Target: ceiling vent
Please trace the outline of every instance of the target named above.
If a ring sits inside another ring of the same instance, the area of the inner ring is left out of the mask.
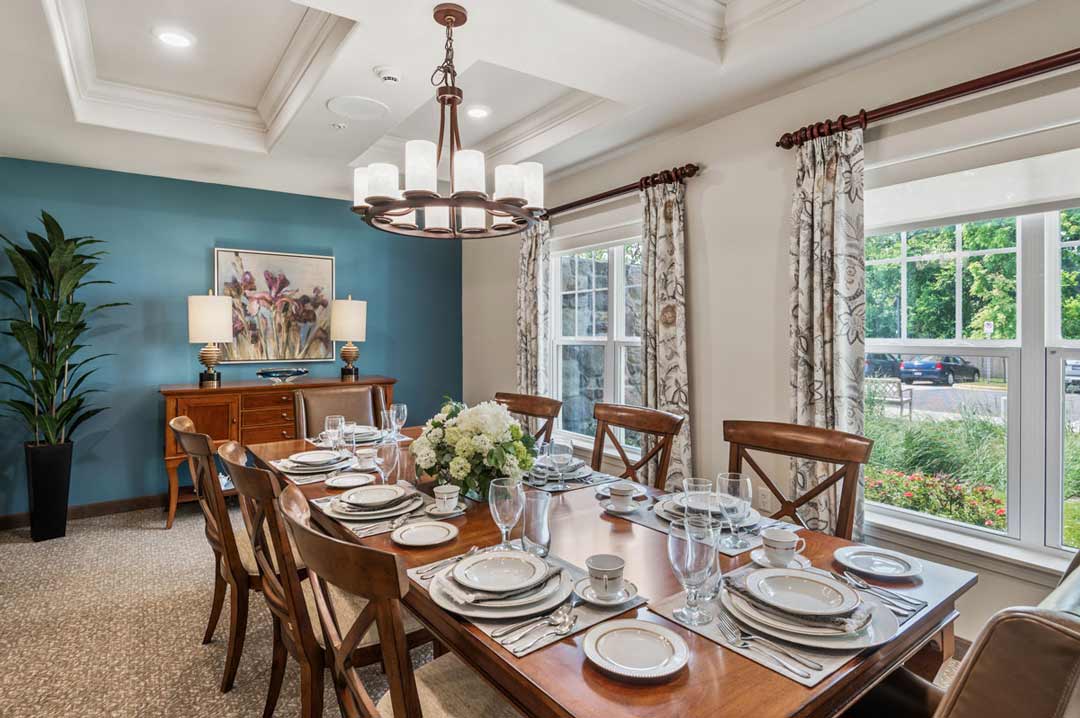
[[[373,71],[376,75],[384,84],[395,85],[401,82],[402,75],[398,69],[391,66],[380,65],[373,68]]]
[[[335,115],[349,120],[366,121],[382,120],[390,111],[389,106],[375,99],[359,96],[337,96],[329,100],[326,104],[327,109]]]

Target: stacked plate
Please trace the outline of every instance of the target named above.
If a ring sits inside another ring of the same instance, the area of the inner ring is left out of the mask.
[[[882,644],[892,639],[900,629],[895,614],[873,596],[858,594],[848,586],[824,575],[807,571],[783,569],[762,569],[749,573],[737,592],[729,586],[721,593],[721,602],[728,613],[752,630],[793,643],[811,647],[842,650],[860,649]]]
[[[351,521],[363,521],[387,519],[409,513],[421,507],[424,503],[421,495],[410,487],[397,484],[383,484],[362,486],[348,491],[334,498],[324,507],[324,511],[329,515],[342,520]]]
[[[277,463],[279,468],[289,474],[317,474],[331,472],[351,466],[355,459],[351,453],[321,449],[309,451],[299,452]]]
[[[456,562],[435,576],[429,587],[430,594],[435,603],[446,610],[460,615],[487,620],[512,619],[552,611],[570,596],[573,590],[573,582],[569,572],[550,565],[543,559],[525,551],[502,551],[496,550],[477,553]]]
[[[377,427],[365,425],[346,425],[345,430],[345,434],[347,438],[354,437],[357,444],[368,444],[375,443],[383,438],[384,432],[380,431]]]
[[[541,457],[534,465],[530,472],[529,477],[534,480],[546,482],[558,480],[560,476],[560,471],[554,467],[546,457]],[[592,470],[582,459],[574,458],[561,473],[562,480],[571,481],[587,478],[592,475]]]
[[[669,522],[684,517],[688,509],[692,512],[700,512],[711,511],[717,518],[728,519],[722,513],[719,506],[696,505],[697,496],[679,493],[671,495],[658,499],[653,509],[657,516]],[[740,528],[749,528],[757,525],[761,519],[760,513],[751,507],[749,502],[739,502],[740,515],[736,522]]]

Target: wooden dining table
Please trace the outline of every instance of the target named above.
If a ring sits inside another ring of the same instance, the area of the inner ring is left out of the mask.
[[[586,631],[582,631],[518,659],[467,620],[437,606],[425,588],[414,581],[403,602],[441,643],[503,693],[523,714],[543,718],[608,718],[625,715],[652,717],[686,716],[775,718],[836,716],[895,669],[920,653],[936,637],[949,634],[957,615],[955,600],[975,584],[976,574],[924,560],[924,572],[914,581],[885,584],[891,589],[928,602],[928,607],[902,626],[899,636],[882,646],[865,651],[810,689],[654,613],[645,605],[627,611],[615,618],[635,618],[663,625],[685,638],[690,652],[688,665],[672,679],[658,684],[634,684],[610,678],[587,661],[582,647]],[[551,553],[581,567],[593,553],[614,553],[626,559],[626,575],[648,599],[659,600],[682,590],[668,563],[666,534],[603,512],[592,487],[553,494],[550,511]],[[447,520],[459,528],[459,536],[452,542],[429,548],[406,548],[392,543],[389,533],[360,539],[343,524],[314,508],[312,513],[322,528],[332,535],[401,556],[408,568],[460,554],[472,547],[499,544],[500,534],[485,503],[468,501],[465,515]],[[817,568],[842,570],[833,560],[833,551],[853,542],[805,530],[806,555]],[[277,473],[270,462],[313,447],[305,440],[286,440],[247,446],[256,463]],[[388,481],[408,480],[429,493],[433,482],[415,477],[411,455],[402,441],[397,469]],[[301,486],[309,500],[339,493],[320,482]],[[748,551],[733,558],[721,557],[724,572],[750,562]],[[405,435],[417,436],[420,428],[410,428]],[[659,492],[650,488],[648,501]]]

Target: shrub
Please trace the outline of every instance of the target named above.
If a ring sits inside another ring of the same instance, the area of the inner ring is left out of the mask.
[[[964,483],[943,475],[928,475],[921,473],[910,474],[869,465],[866,469],[865,498],[872,501],[952,519],[973,525],[1004,531],[1006,524],[1006,512],[1004,501],[991,485]]]

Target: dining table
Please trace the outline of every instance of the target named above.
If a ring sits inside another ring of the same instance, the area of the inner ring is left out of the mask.
[[[515,656],[469,621],[438,606],[421,583],[413,580],[403,602],[436,639],[482,676],[525,715],[541,718],[606,718],[630,714],[641,718],[683,716],[778,718],[836,716],[899,667],[919,656],[926,674],[925,648],[951,633],[958,598],[976,584],[976,574],[923,559],[923,572],[916,580],[878,584],[927,603],[926,608],[904,623],[896,637],[883,645],[862,651],[814,687],[804,686],[640,605],[617,616],[658,623],[682,636],[689,648],[688,665],[672,678],[661,683],[629,683],[606,674],[586,660],[583,630],[524,656]],[[553,494],[550,507],[551,553],[580,567],[594,553],[617,554],[626,560],[626,577],[636,583],[642,595],[656,601],[683,590],[669,565],[667,534],[604,512],[592,487]],[[413,548],[396,545],[388,533],[362,538],[314,506],[311,514],[323,530],[338,538],[399,555],[408,569],[463,553],[473,546],[484,547],[498,545],[501,536],[486,503],[466,499],[465,514],[446,520],[460,529],[455,540],[435,547]],[[804,554],[815,567],[838,572],[844,568],[833,560],[834,551],[854,542],[806,529],[799,534],[807,540]],[[314,446],[303,438],[248,445],[254,462],[290,482],[272,463]],[[417,478],[408,445],[422,427],[408,427],[398,447],[397,467],[387,482],[408,481],[429,494],[435,481],[426,475]],[[309,501],[341,493],[318,481],[300,486]],[[728,572],[750,562],[749,552],[732,557],[721,556],[722,570]],[[935,644],[937,659],[931,659],[930,672],[948,655],[949,647]],[[643,501],[650,502],[662,492],[649,487]]]

